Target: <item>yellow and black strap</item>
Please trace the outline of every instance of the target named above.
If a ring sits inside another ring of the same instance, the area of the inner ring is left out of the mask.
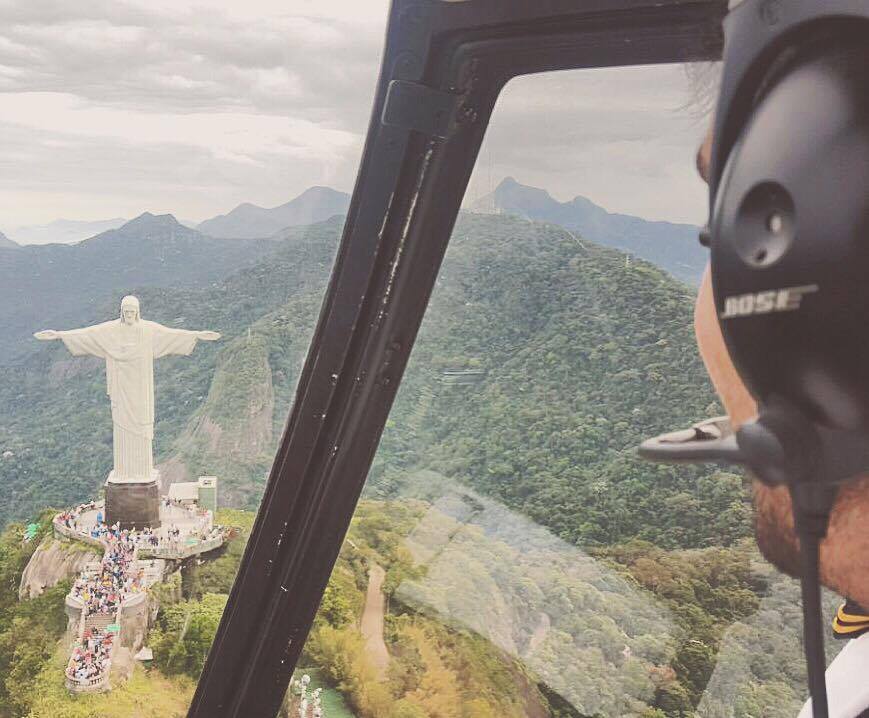
[[[850,600],[846,600],[839,608],[833,620],[833,630],[834,638],[844,640],[856,638],[869,631],[869,612],[858,604]]]

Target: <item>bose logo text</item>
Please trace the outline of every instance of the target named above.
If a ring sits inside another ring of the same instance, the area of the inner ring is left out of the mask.
[[[720,318],[725,319],[778,312],[793,311],[799,309],[804,296],[819,291],[818,285],[807,285],[795,287],[745,294],[725,298],[725,306]]]

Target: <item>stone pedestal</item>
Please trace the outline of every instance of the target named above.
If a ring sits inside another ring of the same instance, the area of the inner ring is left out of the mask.
[[[146,527],[156,528],[160,526],[159,474],[155,471],[150,481],[142,482],[114,481],[111,472],[105,486],[105,521],[110,526],[118,522],[121,529],[142,529]]]

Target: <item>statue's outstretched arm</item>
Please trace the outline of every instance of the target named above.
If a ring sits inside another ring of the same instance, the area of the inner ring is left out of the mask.
[[[171,354],[180,355],[191,355],[197,340],[208,341],[216,341],[221,335],[217,332],[205,330],[189,330],[177,328],[171,328],[152,322],[153,339],[152,344],[155,359]]]
[[[106,323],[78,329],[60,331],[54,330],[46,330],[35,333],[34,338],[44,341],[58,339],[62,340],[67,349],[75,356],[90,355],[105,358],[112,354],[113,348],[110,339],[105,333]]]

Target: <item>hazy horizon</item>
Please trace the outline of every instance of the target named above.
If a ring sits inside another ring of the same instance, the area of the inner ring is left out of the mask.
[[[7,231],[0,228],[5,236],[22,245],[40,245],[52,243],[72,243],[86,239],[98,233],[119,227],[145,214],[173,216],[177,222],[187,227],[196,228],[206,220],[229,214],[235,207],[199,221],[181,217],[173,212],[152,212],[146,209],[133,216],[125,218],[115,217],[106,219],[72,220],[65,218],[59,218],[45,224],[33,225],[25,225],[14,227]],[[511,178],[522,185],[544,190],[555,200],[562,203],[568,203],[579,198],[591,199],[581,194],[577,194],[562,198],[557,197],[545,187],[532,187],[518,178],[506,176],[495,182],[492,192],[504,181]],[[648,221],[667,221],[677,224],[698,224],[695,222],[681,222],[664,218],[652,218],[632,213],[622,213],[595,202],[599,206],[612,214],[629,214]],[[471,196],[469,190],[461,209],[471,209],[476,202],[489,193]],[[82,228],[77,237],[64,239],[59,237],[59,232],[73,233],[76,227]],[[89,233],[83,231],[85,227],[96,227],[105,224]],[[261,209],[277,209],[280,205],[263,208],[260,204]]]

